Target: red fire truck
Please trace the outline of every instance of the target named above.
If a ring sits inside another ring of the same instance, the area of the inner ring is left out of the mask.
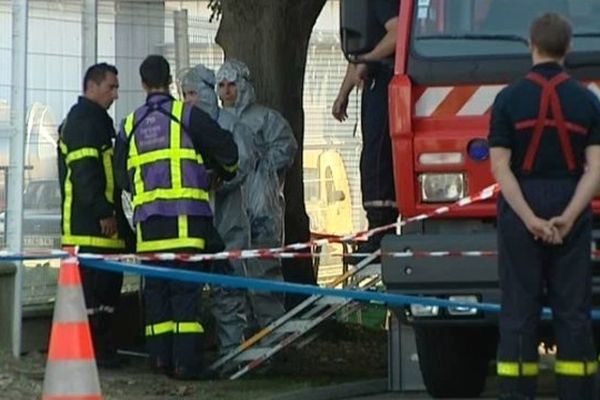
[[[392,137],[397,200],[402,218],[428,212],[473,194],[493,183],[488,160],[489,150],[486,140],[491,107],[497,93],[509,83],[524,76],[531,66],[527,37],[530,23],[536,16],[548,11],[561,13],[572,21],[574,29],[573,51],[565,62],[568,72],[600,96],[600,2],[592,0],[401,0],[395,64],[395,76],[389,88],[390,133]],[[430,394],[436,397],[477,397],[481,392],[496,354],[497,336],[497,315],[463,307],[427,307],[414,305],[394,310],[403,323],[413,324],[423,380]],[[498,303],[500,296],[495,258],[383,258],[382,271],[387,290],[392,292],[472,302]],[[382,251],[496,250],[495,200],[487,200],[406,227],[400,235],[389,235],[383,240]],[[373,4],[368,0],[342,0],[341,20],[343,49],[349,58],[369,50],[373,44],[368,16]],[[552,344],[550,323],[543,326],[540,336],[543,343]],[[594,304],[600,304],[600,275],[594,278]],[[600,213],[600,202],[595,202],[594,211]]]

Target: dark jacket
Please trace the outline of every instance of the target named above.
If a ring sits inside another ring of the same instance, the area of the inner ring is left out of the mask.
[[[71,109],[59,129],[58,166],[62,200],[61,208],[62,214],[62,245],[79,245],[81,251],[105,252],[126,250],[125,239],[132,245],[133,237],[122,211],[120,193],[114,185],[114,174],[112,164],[112,143],[115,133],[112,119],[102,107],[84,97],[80,97],[77,102]],[[118,233],[116,237],[106,238],[101,234],[100,220],[116,215],[118,223]]]
[[[517,178],[571,178],[578,179],[583,172],[585,161],[585,148],[590,145],[600,145],[600,103],[595,95],[583,85],[574,79],[570,78],[557,86],[556,90],[565,120],[569,125],[569,140],[571,144],[576,168],[569,172],[561,144],[557,126],[545,125],[531,172],[523,173],[523,166],[533,133],[533,127],[525,129],[517,129],[520,123],[537,120],[540,110],[541,86],[528,79],[522,79],[503,89],[497,96],[492,109],[489,137],[489,146],[507,148],[511,150],[511,169]],[[550,62],[536,65],[530,71],[549,80],[564,71],[560,64]],[[547,114],[547,119],[554,120],[551,110]],[[573,131],[573,126],[580,127],[581,132]]]
[[[186,106],[183,122],[183,130],[191,140],[195,149],[202,157],[206,166],[223,179],[228,180],[234,178],[238,157],[238,150],[231,133],[221,129],[217,123],[207,114],[196,107]],[[194,239],[202,238],[205,242],[204,246],[180,247],[161,246],[159,242],[183,237],[179,226],[178,217],[156,215],[136,225],[139,230],[137,243],[152,241],[158,243],[158,247],[153,251],[188,250],[196,250],[213,252],[220,251],[224,248],[223,242],[214,228],[212,218],[207,216],[187,216],[187,231],[183,236]],[[130,143],[125,132],[123,123],[116,141],[114,160],[117,185],[125,190],[130,191],[131,183],[127,167]],[[148,96],[147,103],[159,103],[163,110],[160,115],[169,109],[174,99],[166,93],[156,93]],[[136,136],[135,127],[132,135]],[[158,113],[161,111],[152,111]]]

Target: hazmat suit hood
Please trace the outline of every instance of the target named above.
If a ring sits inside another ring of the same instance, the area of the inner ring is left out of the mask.
[[[225,108],[238,117],[249,107],[256,102],[256,97],[254,88],[251,82],[249,69],[245,63],[235,59],[232,59],[225,62],[219,69],[216,76],[217,83],[220,83],[224,81],[233,82],[236,84],[237,90],[237,97],[233,108],[229,107]]]
[[[195,105],[210,115],[215,120],[219,114],[218,101],[215,91],[215,85],[216,83],[214,71],[200,64],[188,70],[182,77],[180,81],[181,87],[184,90],[192,90],[197,92],[199,99]]]

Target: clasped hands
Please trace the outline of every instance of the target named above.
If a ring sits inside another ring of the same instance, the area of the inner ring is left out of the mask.
[[[564,239],[568,234],[572,228],[574,220],[563,215],[546,220],[535,216],[530,217],[525,223],[526,227],[533,235],[535,240],[542,240],[545,244],[561,245]]]

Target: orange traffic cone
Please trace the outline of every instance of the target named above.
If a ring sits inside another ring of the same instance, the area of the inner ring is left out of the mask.
[[[42,400],[102,400],[98,374],[82,289],[78,260],[74,256],[62,261],[59,274],[57,296],[55,304],[48,357],[43,385],[43,395]]]

